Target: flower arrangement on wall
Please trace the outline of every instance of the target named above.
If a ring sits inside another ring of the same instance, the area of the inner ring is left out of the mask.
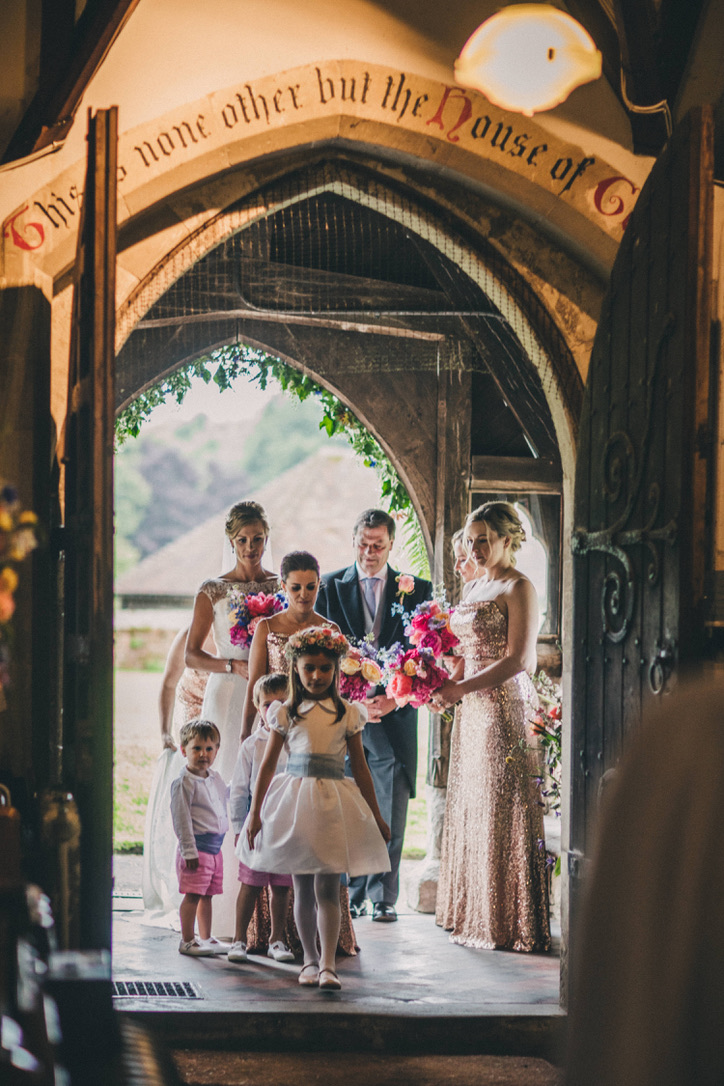
[[[13,642],[12,620],[16,607],[14,595],[19,581],[18,567],[38,544],[38,519],[35,513],[21,508],[15,488],[0,479],[0,712],[6,708],[5,690],[9,687],[11,658]]]

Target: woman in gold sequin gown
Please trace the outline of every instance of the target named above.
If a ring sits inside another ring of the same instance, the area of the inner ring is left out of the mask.
[[[319,564],[314,556],[303,550],[284,555],[281,565],[282,584],[288,600],[287,610],[257,624],[252,642],[249,661],[249,679],[242,727],[244,739],[251,732],[256,712],[253,703],[253,691],[256,681],[263,675],[276,671],[288,674],[289,666],[285,653],[287,641],[292,634],[311,626],[326,626],[338,629],[336,624],[327,620],[314,610],[320,583]],[[264,949],[270,930],[267,896],[262,894],[247,932],[247,946],[250,951]],[[338,952],[353,957],[358,949],[351,918],[347,887],[340,885],[341,920]],[[293,922],[293,893],[290,893],[289,916],[284,940],[298,954],[301,950],[301,944]]]
[[[515,553],[526,536],[513,505],[494,501],[474,511],[466,521],[465,537],[480,573],[450,622],[460,641],[461,664],[438,694],[436,704],[443,709],[460,700],[454,725],[435,921],[451,933],[451,941],[471,947],[523,951],[548,951],[550,940],[543,823],[536,784],[537,762],[528,748],[529,734],[526,726],[534,691],[528,674],[535,669],[538,616],[536,593],[530,581],[515,568]]]

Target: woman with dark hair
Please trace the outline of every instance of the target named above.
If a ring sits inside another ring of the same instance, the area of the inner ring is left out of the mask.
[[[290,637],[303,629],[318,626],[340,629],[336,624],[326,619],[314,610],[320,585],[320,572],[318,560],[307,551],[293,551],[283,557],[280,570],[282,585],[287,597],[288,608],[270,618],[261,619],[255,629],[249,657],[249,682],[242,723],[243,737],[251,733],[256,713],[252,696],[254,686],[260,677],[271,672],[289,673],[290,666],[286,651]],[[347,887],[340,884],[341,924],[338,948],[340,953],[352,956],[358,951],[351,917]],[[269,928],[266,897],[262,895],[249,928],[248,947],[264,945]],[[290,920],[286,930],[285,941],[295,950],[300,947],[299,938],[293,924],[290,904]]]
[[[333,625],[314,610],[320,585],[320,572],[318,560],[307,551],[294,551],[284,556],[281,565],[281,582],[288,601],[287,609],[269,618],[261,619],[256,626],[250,650],[248,684],[242,719],[241,735],[242,741],[251,733],[256,714],[252,695],[256,681],[264,675],[278,670],[288,674],[288,663],[285,656],[285,650],[289,637],[303,628],[318,625]]]
[[[507,502],[489,502],[469,514],[465,527],[465,543],[477,566],[477,576],[465,598],[456,608],[450,625],[460,641],[461,658],[455,672],[432,700],[440,710],[459,702],[451,740],[451,755],[436,912],[437,923],[451,932],[451,941],[470,947],[524,951],[547,951],[550,939],[542,812],[535,780],[537,764],[528,744],[526,725],[535,693],[529,675],[535,670],[538,617],[537,595],[531,581],[515,567],[515,555],[526,535],[515,507]]]

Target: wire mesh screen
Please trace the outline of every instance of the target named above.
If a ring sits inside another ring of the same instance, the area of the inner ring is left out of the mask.
[[[190,266],[187,252],[174,253],[136,302],[139,319],[120,352],[117,367],[117,406],[122,406],[164,374],[218,346],[238,342],[258,346],[309,371],[336,389],[356,375],[402,376],[413,391],[426,374],[434,377],[449,369],[473,373],[473,454],[539,456],[559,461],[557,442],[545,394],[555,385],[577,410],[575,368],[556,328],[537,299],[494,249],[478,240],[475,252],[439,225],[435,213],[370,176],[337,167],[303,171],[230,209],[214,224],[215,240]],[[203,239],[196,239],[196,251],[203,248]]]

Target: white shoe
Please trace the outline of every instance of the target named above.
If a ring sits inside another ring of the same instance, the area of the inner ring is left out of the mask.
[[[281,941],[277,941],[268,946],[267,956],[279,962],[288,962],[294,960],[294,955],[290,948]]]
[[[207,947],[213,955],[223,955],[227,954],[230,948],[230,944],[223,942],[212,936],[206,940],[200,939],[201,945]]]
[[[228,951],[228,961],[235,962],[248,962],[246,943],[239,941],[233,943]]]
[[[192,956],[212,956],[215,952],[195,938],[187,942],[181,939],[178,949],[180,954]]]

